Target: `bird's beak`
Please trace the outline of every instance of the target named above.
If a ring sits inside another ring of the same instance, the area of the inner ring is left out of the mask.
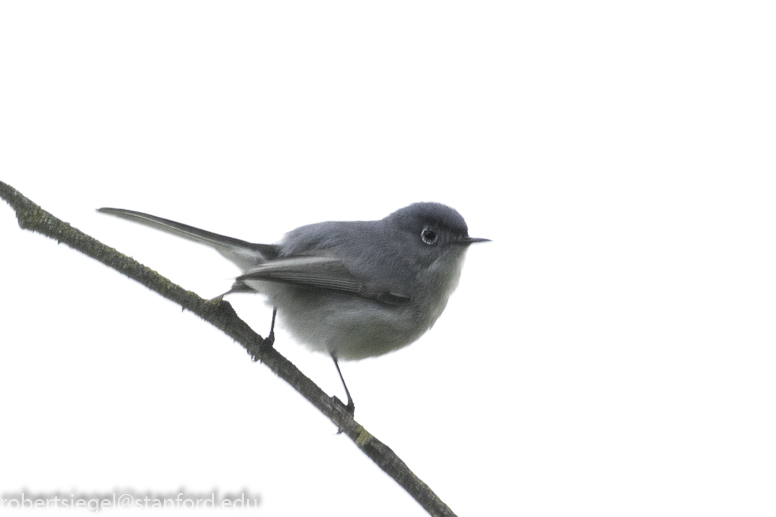
[[[480,242],[491,242],[491,240],[490,239],[482,238],[464,237],[457,242],[464,245],[467,245]]]

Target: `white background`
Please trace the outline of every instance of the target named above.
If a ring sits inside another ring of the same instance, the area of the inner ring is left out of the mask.
[[[470,250],[459,288],[435,328],[408,349],[377,359],[342,364],[362,425],[388,444],[460,515],[749,515],[776,514],[776,332],[775,159],[776,139],[776,20],[767,2],[152,2],[2,2],[0,14],[0,178],[59,217],[206,298],[226,290],[238,270],[209,249],[94,212],[101,205],[137,209],[247,240],[272,243],[297,225],[324,220],[376,219],[416,200],[443,201],[464,214],[472,235],[494,239]],[[258,515],[416,516],[424,511],[302,398],[225,336],[159,296],[60,244],[19,229],[10,208],[0,202],[0,389],[2,461],[0,492],[65,492],[249,490],[264,497]],[[280,330],[276,346],[329,393],[344,397],[329,358],[311,354]],[[233,296],[235,309],[260,333],[266,333],[271,313],[259,296]]]

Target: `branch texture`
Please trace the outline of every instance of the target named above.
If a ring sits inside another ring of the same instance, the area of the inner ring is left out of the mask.
[[[183,307],[219,329],[243,346],[255,360],[259,360],[288,383],[325,415],[369,457],[401,486],[432,516],[454,516],[453,512],[425,483],[415,476],[405,463],[387,446],[368,432],[347,413],[344,404],[335,397],[330,397],[281,354],[270,346],[262,346],[263,338],[252,330],[234,311],[229,303],[222,300],[207,301],[190,291],[185,290],[149,268],[109,247],[48,213],[7,184],[0,182],[0,195],[15,211],[20,227],[49,237],[99,261]]]

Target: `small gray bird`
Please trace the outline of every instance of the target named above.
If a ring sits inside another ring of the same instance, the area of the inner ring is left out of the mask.
[[[347,409],[352,415],[354,404],[339,367],[338,360],[356,360],[385,354],[410,344],[431,328],[444,309],[450,296],[458,284],[465,254],[470,244],[489,240],[469,237],[466,222],[457,211],[442,204],[425,202],[412,204],[376,221],[325,222],[303,226],[291,231],[277,244],[256,244],[220,235],[162,218],[129,210],[102,207],[99,211],[158,229],[214,248],[243,271],[226,294],[241,292],[256,292],[264,294],[283,324],[295,338],[313,350],[328,353],[334,361],[348,398]]]

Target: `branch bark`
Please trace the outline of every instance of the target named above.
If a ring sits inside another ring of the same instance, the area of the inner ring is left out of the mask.
[[[94,239],[42,209],[9,185],[0,181],[0,195],[15,211],[20,227],[49,237],[99,261],[183,307],[219,329],[243,346],[252,357],[260,361],[288,383],[325,415],[371,459],[401,486],[431,515],[437,517],[454,517],[452,510],[422,481],[409,468],[390,448],[367,431],[348,414],[343,403],[337,397],[330,397],[274,348],[261,346],[264,340],[239,318],[229,303],[222,300],[209,302],[190,291],[185,290],[149,268]]]

